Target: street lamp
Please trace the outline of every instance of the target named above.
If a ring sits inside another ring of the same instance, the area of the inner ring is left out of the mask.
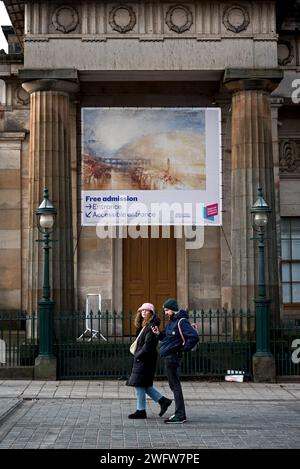
[[[270,351],[270,314],[269,310],[270,304],[270,300],[266,298],[265,271],[265,255],[264,251],[265,245],[265,230],[268,223],[269,215],[272,211],[264,199],[261,188],[258,188],[258,196],[256,201],[250,210],[252,227],[257,234],[253,239],[258,240],[259,257],[258,262],[258,266],[259,270],[258,275],[258,297],[255,301],[256,335],[256,351],[255,356],[260,357],[271,357],[272,355]]]
[[[54,304],[50,297],[49,270],[49,265],[50,235],[54,230],[56,215],[57,212],[48,198],[48,189],[44,188],[43,201],[35,212],[37,216],[37,223],[39,231],[43,234],[43,239],[38,241],[43,243],[44,255],[43,297],[39,302],[39,360],[44,359],[53,359],[53,310]]]

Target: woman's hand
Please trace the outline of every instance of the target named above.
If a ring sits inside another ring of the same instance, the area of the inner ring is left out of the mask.
[[[160,332],[157,326],[151,326],[151,329],[154,334],[159,335]]]

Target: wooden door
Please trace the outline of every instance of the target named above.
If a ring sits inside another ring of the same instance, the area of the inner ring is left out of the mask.
[[[134,239],[130,238],[124,239],[123,244],[123,310],[126,318],[124,323],[125,335],[130,333],[130,326],[128,318],[129,311],[134,316],[139,306],[145,302],[152,302],[160,316],[163,303],[168,297],[176,297],[176,241],[173,236],[169,238],[142,238]]]

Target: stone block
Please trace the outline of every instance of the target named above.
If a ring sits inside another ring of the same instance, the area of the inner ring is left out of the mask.
[[[0,249],[16,249],[21,248],[21,234],[20,230],[0,230]]]
[[[4,229],[5,230],[15,230],[20,228],[21,222],[21,217],[20,210],[18,209],[10,209],[12,210],[2,209],[4,210],[0,210],[0,230]]]
[[[1,142],[0,151],[0,170],[7,169],[20,169],[20,148],[16,149],[12,149],[12,148],[5,146]]]
[[[253,370],[253,376],[254,382],[260,383],[258,382],[275,383],[276,381],[276,373],[275,360],[273,356],[260,356],[254,355],[252,360]]]
[[[35,361],[34,372],[34,379],[37,380],[44,380],[55,381],[57,378],[57,360],[55,357],[51,358],[41,357],[43,356],[38,356]]]
[[[88,251],[92,251],[92,252],[97,250],[97,238],[80,238],[78,248],[79,246],[79,248],[81,255],[85,256],[87,250]]]
[[[0,269],[0,289],[22,288],[21,287],[21,272],[20,257],[19,259],[19,263],[13,263],[3,264],[1,260]]]
[[[11,367],[0,367],[0,379],[19,380],[32,380],[34,376],[34,367],[30,366],[15,366]]]
[[[19,310],[21,307],[21,290],[19,289],[0,289],[0,310]]]
[[[20,189],[20,185],[21,180],[20,175],[20,171],[17,169],[1,169],[0,172],[0,189]]]
[[[111,283],[111,277],[107,275],[109,274],[106,272],[96,274],[91,272],[89,273],[84,273],[80,272],[78,276],[79,278],[79,283],[82,287],[86,286],[87,287],[96,287],[97,291],[102,291],[104,287],[108,287]]]
[[[16,189],[0,189],[0,209],[13,209],[20,208],[20,198],[21,198],[20,194],[20,190]]]
[[[300,202],[297,203],[297,201],[300,201],[300,185],[298,180],[292,180],[280,180],[280,210],[281,216],[300,216]]]

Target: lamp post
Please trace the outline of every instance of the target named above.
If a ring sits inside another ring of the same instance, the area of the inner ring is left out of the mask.
[[[266,202],[263,197],[262,189],[258,187],[258,196],[256,201],[251,208],[251,220],[253,229],[257,234],[253,239],[258,240],[258,248],[259,252],[258,265],[258,296],[255,300],[256,335],[256,357],[272,357],[270,350],[270,313],[269,309],[270,305],[270,300],[266,298],[265,271],[265,231],[268,221],[269,215],[272,211]]]
[[[43,243],[44,255],[43,295],[41,300],[39,302],[39,355],[37,358],[38,363],[46,360],[50,361],[54,359],[53,352],[53,309],[54,303],[50,298],[49,265],[50,235],[54,230],[55,221],[57,212],[48,198],[48,189],[44,188],[43,201],[35,212],[37,216],[37,223],[39,231],[43,234],[43,239],[38,241]]]

